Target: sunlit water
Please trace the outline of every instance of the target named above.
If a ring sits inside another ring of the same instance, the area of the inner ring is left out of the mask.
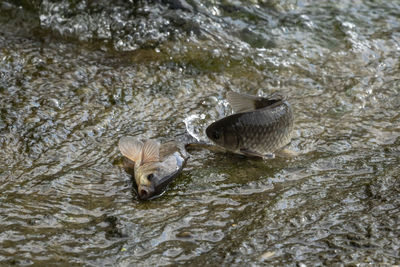
[[[0,2],[0,265],[100,265],[145,266],[176,264],[195,265],[331,265],[335,263],[385,265],[400,264],[400,3],[396,1],[168,1],[136,4],[89,1],[33,1]],[[161,198],[141,203],[134,192],[131,177],[120,167],[121,157],[117,145],[119,138],[126,135],[167,140],[184,134],[186,130],[205,141],[204,130],[207,124],[231,112],[224,98],[228,90],[267,95],[277,91],[287,95],[295,113],[295,134],[289,147],[301,154],[292,159],[255,160],[204,151],[193,151],[185,169]]]

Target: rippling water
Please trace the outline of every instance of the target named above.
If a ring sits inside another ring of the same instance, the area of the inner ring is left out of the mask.
[[[400,264],[400,4],[396,1],[233,1],[173,0],[132,2],[27,0],[23,1],[2,1],[0,8],[0,265],[101,265],[142,266],[178,264],[193,265],[330,265],[334,264],[385,265]],[[132,178],[120,168],[121,156],[117,147],[119,137],[129,135],[166,140],[183,134],[187,129],[204,139],[203,130],[209,123],[229,113],[224,96],[228,90],[257,94],[268,94],[278,91],[287,95],[295,111],[295,135],[289,147],[301,153],[297,158],[262,161],[203,151],[194,151],[182,174],[161,198],[141,203],[132,189]]]

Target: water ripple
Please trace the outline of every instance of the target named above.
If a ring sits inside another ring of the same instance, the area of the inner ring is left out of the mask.
[[[89,1],[31,1],[5,1],[0,7],[0,265],[89,265],[147,266],[152,265],[320,265],[399,264],[399,186],[398,171],[400,153],[399,80],[400,37],[398,33],[400,7],[397,2],[301,1],[168,1],[104,3]],[[120,167],[121,157],[117,145],[119,138],[126,135],[169,140],[189,132],[200,140],[205,140],[204,128],[211,122],[232,112],[225,98],[226,92],[232,90],[257,95],[266,95],[276,92],[286,94],[295,112],[295,133],[289,148],[299,152],[299,156],[292,159],[255,160],[206,151],[193,151],[183,172],[160,198],[146,202],[138,201],[131,177]]]

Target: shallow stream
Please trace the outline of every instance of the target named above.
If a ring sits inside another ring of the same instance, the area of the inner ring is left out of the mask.
[[[90,1],[9,0],[0,2],[0,265],[123,266],[158,266],[176,264],[199,266],[323,265],[344,264],[383,266],[400,264],[400,5],[398,0],[319,1],[293,0],[208,1],[204,0],[116,1]],[[203,139],[206,125],[230,112],[224,95],[230,90],[252,94],[266,95],[276,92],[286,94],[295,112],[295,132],[290,148],[301,154],[293,159],[277,158],[265,161],[194,150],[181,176],[174,181],[162,197],[146,202],[139,201],[134,191],[131,177],[120,167],[121,157],[117,145],[120,137],[128,135],[166,140],[182,135],[187,129]]]

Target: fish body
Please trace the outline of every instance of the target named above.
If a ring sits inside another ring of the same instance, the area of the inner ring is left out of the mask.
[[[260,97],[246,95],[233,92],[229,92],[227,98],[233,109],[236,113],[221,119],[213,123],[207,127],[206,132],[207,136],[211,140],[218,146],[232,153],[248,156],[254,156],[266,158],[274,157],[274,152],[280,150],[290,142],[293,128],[293,113],[290,105],[283,96]]]
[[[119,142],[119,148],[121,152],[126,158],[127,160],[124,165],[126,169],[133,169],[134,176],[138,191],[138,195],[140,199],[145,200],[158,196],[164,192],[168,185],[174,178],[180,174],[185,164],[188,157],[183,145],[173,141],[162,144],[155,140],[150,139],[144,142],[143,142],[132,137],[122,137]]]

